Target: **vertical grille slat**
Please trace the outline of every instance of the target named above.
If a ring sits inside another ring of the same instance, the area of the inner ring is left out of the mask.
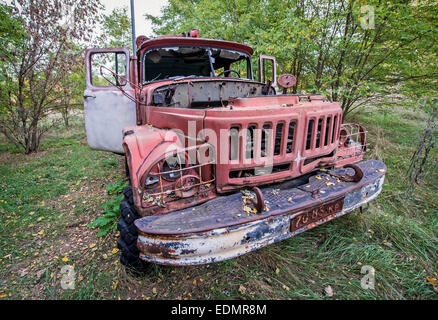
[[[294,143],[295,125],[295,121],[290,121],[289,124],[288,129],[287,142],[286,149],[286,153],[292,153],[293,151]]]
[[[327,146],[329,141],[329,137],[331,121],[331,116],[328,116],[326,119],[325,135],[324,142],[324,146]]]
[[[337,129],[338,124],[337,123],[337,115],[334,116],[333,124],[332,135],[331,139],[331,143],[334,143],[334,141]]]
[[[315,148],[320,148],[321,138],[322,130],[321,132],[322,127],[322,123],[323,119],[321,118],[319,118],[318,123],[316,134],[316,139]]]
[[[229,154],[229,160],[238,160],[239,158],[239,128],[237,127],[231,127],[230,129]]]
[[[282,143],[284,134],[283,132],[284,124],[283,122],[279,122],[276,126],[275,134],[274,153],[274,155],[279,155],[281,151]]]
[[[267,123],[265,123],[262,128],[261,147],[261,156],[264,157],[268,156],[271,141],[270,143],[271,136],[269,135],[272,134],[272,129],[271,124]]]
[[[312,140],[313,130],[314,121],[312,118],[308,123],[306,139],[306,150],[309,150],[311,148],[311,144]]]
[[[255,132],[256,126],[254,125],[249,125],[247,129],[246,143],[245,146],[245,158],[248,159],[253,159],[254,157],[255,137]]]

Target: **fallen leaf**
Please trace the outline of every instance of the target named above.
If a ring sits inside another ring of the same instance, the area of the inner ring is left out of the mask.
[[[280,269],[277,267],[275,271],[276,274],[278,275],[280,273]]]
[[[436,286],[437,283],[437,279],[435,278],[431,278],[427,277],[426,280],[434,286]]]
[[[41,269],[43,270],[39,270],[36,274],[36,279],[39,280],[44,272],[47,270],[45,269]]]
[[[251,208],[250,207],[245,205],[243,209],[245,212],[250,213],[251,212]]]
[[[153,294],[156,295],[157,293],[157,289],[154,287],[152,290]]]
[[[22,277],[26,275],[27,273],[28,275],[28,273],[27,269],[24,269],[19,271],[19,275]]]

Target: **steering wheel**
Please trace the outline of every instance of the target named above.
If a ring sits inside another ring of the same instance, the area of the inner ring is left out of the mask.
[[[228,72],[233,72],[237,74],[239,79],[241,77],[239,72],[234,70],[230,70],[232,69],[228,70],[225,70],[221,72],[221,73],[216,76],[219,77],[224,74]]]

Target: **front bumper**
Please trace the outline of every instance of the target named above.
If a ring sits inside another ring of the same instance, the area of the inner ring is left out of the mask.
[[[195,265],[216,262],[236,257],[293,236],[345,214],[364,205],[375,198],[381,191],[387,167],[381,161],[369,160],[358,164],[364,174],[360,182],[344,182],[326,172],[311,177],[307,183],[292,187],[293,180],[276,185],[260,188],[269,209],[257,214],[244,211],[243,194],[239,193],[216,198],[193,208],[176,211],[163,216],[148,216],[135,221],[139,235],[137,245],[140,251],[140,258],[152,263],[171,265]],[[351,173],[352,169],[341,168],[330,172],[338,174]]]

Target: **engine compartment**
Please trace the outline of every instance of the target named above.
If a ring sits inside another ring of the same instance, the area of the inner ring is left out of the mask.
[[[275,95],[275,90],[270,86],[260,83],[252,81],[233,80],[229,79],[217,79],[201,81],[197,81],[177,82],[167,85],[155,89],[152,95],[152,106],[181,108],[199,108],[222,107],[227,106],[230,98],[244,98],[265,95]]]

